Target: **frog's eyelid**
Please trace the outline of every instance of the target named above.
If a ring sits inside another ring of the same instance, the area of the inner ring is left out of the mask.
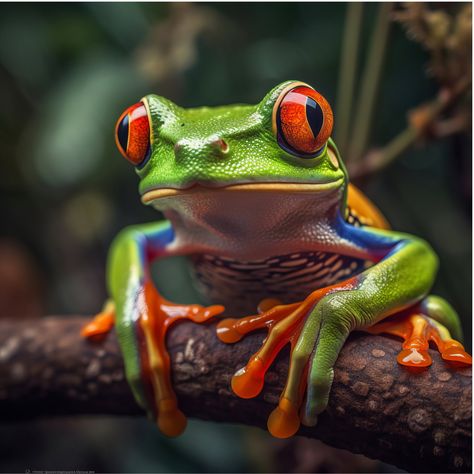
[[[115,142],[122,156],[135,166],[138,167],[143,166],[149,157],[151,148],[150,143],[150,122],[147,110],[143,101],[140,101],[127,108],[120,116],[115,126]]]
[[[306,83],[299,81],[295,81],[288,83],[286,87],[285,87],[280,91],[278,96],[273,106],[272,115],[272,130],[276,138],[278,132],[277,127],[277,115],[278,109],[282,101],[288,92],[294,88],[299,86],[303,86],[307,87],[312,88],[311,86]]]
[[[147,113],[148,119],[150,126],[150,133],[149,131],[150,137],[149,136],[150,143],[150,147],[154,144],[154,140],[153,123],[152,119],[149,105],[148,100],[146,95],[145,97],[141,98],[141,102],[143,103]]]

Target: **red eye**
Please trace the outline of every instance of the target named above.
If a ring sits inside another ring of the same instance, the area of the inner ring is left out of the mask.
[[[128,108],[120,117],[117,123],[115,133],[117,147],[123,156],[129,161],[136,166],[144,165],[149,156],[151,151],[150,142],[150,123],[145,105],[141,101]]]
[[[283,97],[275,104],[276,109],[274,115],[278,143],[285,150],[292,154],[312,159],[325,145],[331,134],[333,126],[333,115],[330,105],[322,95],[308,86],[299,85],[283,93]]]

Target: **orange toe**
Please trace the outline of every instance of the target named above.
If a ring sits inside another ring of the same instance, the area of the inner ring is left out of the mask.
[[[294,435],[298,430],[300,426],[300,419],[295,405],[287,398],[282,398],[279,403],[278,407],[274,410],[269,417],[267,424],[269,432],[275,437],[280,438],[288,438]]]
[[[468,365],[472,365],[472,358],[464,349],[462,345],[457,346],[453,346],[448,348],[441,354],[443,359],[451,362],[455,362]]]
[[[276,306],[281,304],[281,301],[277,299],[273,298],[265,298],[259,303],[258,307],[258,311],[260,314],[270,310],[271,309]]]
[[[207,321],[217,315],[221,313],[225,310],[224,306],[220,305],[214,305],[206,307],[202,307],[201,305],[188,305],[190,306],[183,305],[187,310],[187,317],[193,321],[197,323],[202,323]]]
[[[397,357],[398,363],[405,366],[414,367],[427,367],[432,364],[432,360],[430,356],[426,350],[414,348],[405,349],[400,352]]]
[[[263,362],[257,356],[256,358],[251,359],[245,367],[236,372],[232,379],[231,386],[232,384],[232,389],[236,395],[242,398],[252,398],[257,396],[263,388],[264,384],[264,374],[265,374]]]
[[[243,336],[243,334],[239,333],[234,325],[239,321],[235,319],[228,318],[218,323],[216,331],[217,331],[217,335],[220,340],[225,343],[233,343],[239,341]]]
[[[172,437],[176,437],[183,433],[187,425],[187,420],[183,413],[177,408],[176,400],[168,399],[161,400],[159,404],[157,424],[161,432],[167,436]]]
[[[110,331],[114,324],[114,317],[113,313],[107,312],[102,312],[95,316],[93,320],[84,326],[81,331],[81,337],[88,338],[96,336],[101,336],[106,334]]]

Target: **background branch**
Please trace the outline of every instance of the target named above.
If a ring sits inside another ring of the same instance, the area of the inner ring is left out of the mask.
[[[349,150],[349,160],[355,162],[359,161],[367,147],[370,136],[377,95],[382,75],[383,64],[386,54],[386,48],[390,31],[391,21],[390,13],[393,7],[392,2],[385,2],[380,4],[376,22],[372,36],[364,72],[361,81],[361,89],[353,119],[354,121],[353,128]]]
[[[468,130],[471,119],[470,92],[472,81],[471,47],[472,29],[472,5],[465,5],[452,9],[430,7],[424,3],[407,3],[397,6],[389,2],[380,6],[365,62],[356,109],[352,114],[352,98],[359,46],[359,30],[362,23],[362,10],[352,6],[348,7],[342,52],[338,92],[337,111],[339,119],[336,134],[340,151],[345,159],[351,179],[360,179],[377,172],[388,166],[414,145],[431,141]],[[375,109],[391,25],[393,21],[400,23],[406,31],[407,38],[415,42],[429,53],[426,75],[440,84],[437,95],[433,100],[419,104],[407,112],[407,127],[382,146],[369,146]]]
[[[354,333],[346,344],[338,360],[329,407],[315,428],[302,428],[301,435],[318,438],[328,444],[382,460],[413,472],[466,472],[471,470],[471,368],[454,369],[446,365],[435,351],[430,352],[434,362],[430,369],[414,374],[397,365],[395,357],[400,348],[398,340]],[[110,334],[101,342],[83,341],[78,332],[87,319],[78,317],[52,318],[30,321],[0,320],[0,417],[2,421],[54,415],[89,414],[138,415],[142,413],[132,397],[124,378],[123,365],[115,334]],[[172,358],[174,385],[184,412],[190,416],[214,421],[235,422],[265,427],[267,416],[275,406],[286,378],[287,357],[280,358],[268,374],[265,392],[256,399],[242,400],[233,395],[229,388],[230,379],[235,370],[242,366],[261,343],[262,335],[251,335],[237,345],[231,346],[223,345],[216,339],[214,326],[200,326],[184,322],[169,331],[168,344]]]
[[[347,7],[341,55],[336,107],[336,116],[338,120],[335,132],[335,138],[342,156],[346,156],[351,121],[353,100],[357,75],[357,67],[359,52],[359,46],[362,28],[364,3],[360,2],[349,2]]]
[[[364,158],[357,162],[352,161],[348,163],[348,169],[352,179],[356,179],[362,176],[379,171],[390,164],[418,140],[421,139],[438,138],[443,132],[443,127],[439,127],[439,121],[446,110],[462,98],[463,94],[467,92],[471,86],[471,82],[470,78],[462,78],[452,90],[441,90],[437,98],[427,103],[422,104],[409,112],[408,117],[409,125],[382,148],[375,148],[368,152]],[[452,132],[459,131],[459,123],[464,127],[467,119],[462,113],[450,119],[454,121],[454,125],[451,129]]]

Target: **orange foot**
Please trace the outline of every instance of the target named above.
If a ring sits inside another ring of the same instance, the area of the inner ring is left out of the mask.
[[[291,346],[290,366],[285,388],[281,395],[278,407],[273,411],[268,420],[268,429],[273,436],[280,438],[288,438],[297,432],[300,426],[300,418],[299,413],[307,386],[307,376],[310,358],[316,334],[300,338],[308,316],[319,301],[325,296],[333,291],[352,288],[355,280],[349,279],[342,283],[317,290],[310,294],[304,301],[285,305],[279,304],[278,300],[266,299],[259,304],[259,314],[237,319],[226,319],[220,322],[217,327],[217,334],[220,340],[226,343],[235,343],[247,334],[255,330],[264,328],[268,330],[268,334],[259,350],[253,355],[245,366],[234,374],[231,384],[235,394],[243,398],[252,398],[258,395],[263,388],[265,374],[277,355],[288,342]]]
[[[472,358],[465,350],[461,343],[453,339],[446,327],[429,317],[417,312],[415,313],[410,313],[405,316],[397,317],[388,321],[384,321],[364,330],[372,334],[379,334],[384,333],[401,337],[404,341],[401,352],[397,356],[398,363],[405,366],[422,368],[430,366],[433,363],[428,351],[430,340],[435,343],[443,359],[450,362],[466,365],[472,365]]]
[[[177,436],[183,432],[186,426],[186,418],[178,407],[177,399],[172,387],[170,373],[170,359],[165,343],[167,330],[175,322],[186,318],[197,323],[202,323],[223,311],[225,307],[217,305],[208,307],[197,305],[184,305],[172,303],[161,296],[151,282],[147,282],[138,293],[136,308],[139,312],[136,327],[139,340],[141,367],[141,387],[145,393],[150,393],[148,411],[156,416],[156,421],[161,432],[169,436]],[[83,328],[82,335],[88,337],[104,334],[112,327],[114,318],[114,305],[106,306],[103,311],[97,315],[95,319]],[[129,350],[124,352],[125,362],[127,366],[127,355],[135,358],[136,354]],[[140,383],[135,380],[129,379],[129,383],[133,386]]]
[[[252,356],[246,365],[235,373],[231,383],[234,393],[242,398],[254,398],[263,390],[265,374],[277,355],[287,343],[291,344],[292,352],[302,329],[306,314],[304,303],[297,303],[281,306],[277,300],[267,299],[261,302],[258,309],[260,314],[238,319],[226,319],[220,322],[217,327],[217,334],[220,340],[226,343],[233,343],[238,341],[245,335],[257,329],[268,328],[268,335],[262,345],[261,349]],[[306,387],[305,383],[301,384],[301,380],[306,381],[306,376],[297,381],[293,380],[290,384],[290,377],[280,399],[279,406],[273,411],[268,420],[268,428],[273,436],[283,438],[291,436],[299,429],[300,423],[298,411],[303,399]]]
[[[265,374],[282,347],[299,335],[295,329],[303,314],[295,314],[299,303],[281,306],[277,300],[266,299],[261,302],[258,309],[260,314],[238,319],[229,318],[222,321],[217,325],[217,335],[222,342],[229,343],[237,342],[245,335],[257,329],[268,328],[268,336],[263,343],[262,348],[252,356],[246,366],[235,373],[231,383],[234,392],[242,398],[252,398],[258,395],[263,387]]]
[[[139,321],[139,325],[143,333],[147,354],[148,378],[151,382],[153,392],[155,413],[157,413],[157,423],[161,432],[169,436],[177,436],[183,432],[186,426],[186,419],[183,413],[179,410],[176,397],[172,387],[170,373],[170,359],[165,344],[166,333],[169,327],[178,320],[187,319],[197,323],[202,323],[223,311],[225,307],[217,305],[206,308],[200,305],[185,305],[172,303],[161,296],[156,290],[152,283],[145,285],[143,294],[144,300]]]

